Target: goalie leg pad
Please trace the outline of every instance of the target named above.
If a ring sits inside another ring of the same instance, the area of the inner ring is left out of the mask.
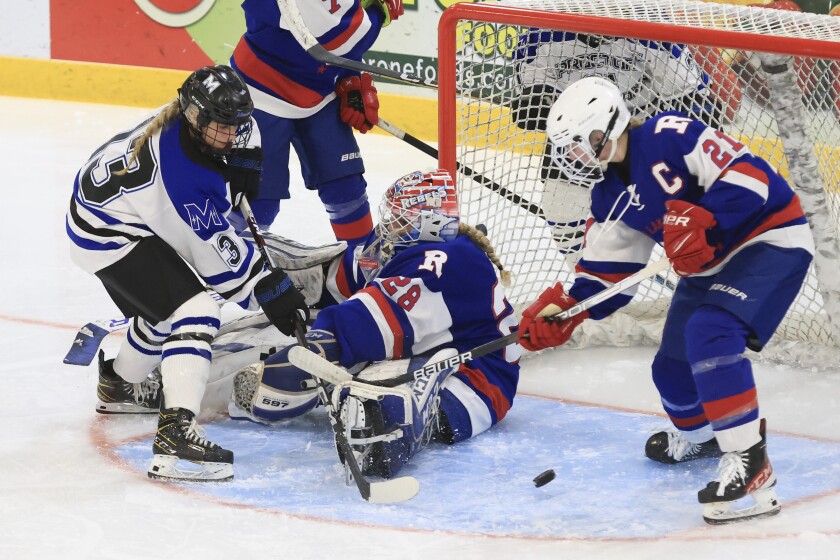
[[[240,370],[234,378],[234,385],[228,409],[231,418],[246,418],[256,422],[266,424],[290,419],[301,415],[315,407],[318,401],[318,395],[315,381],[309,375],[288,363],[284,365],[274,365],[274,369],[271,373],[270,385],[265,382],[265,364],[261,361]]]
[[[344,395],[341,406],[341,414],[348,432],[347,437],[356,452],[356,459],[365,474],[393,478],[409,460],[426,446],[437,430],[440,401],[441,385],[456,368],[450,368],[439,372],[422,376],[390,393],[385,392],[379,401]],[[410,359],[385,362],[366,368],[357,376],[361,380],[381,380],[419,369],[427,363],[433,363],[453,356],[458,353],[453,349],[444,349],[431,356],[417,356]]]

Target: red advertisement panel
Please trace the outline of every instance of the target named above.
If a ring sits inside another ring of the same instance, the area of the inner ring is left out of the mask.
[[[168,27],[156,22],[143,12],[134,0],[51,0],[51,57],[55,59],[107,63],[186,70],[191,70],[212,63],[211,58],[196,44],[185,27]],[[145,0],[145,4],[174,15],[187,13],[205,4],[208,0]]]

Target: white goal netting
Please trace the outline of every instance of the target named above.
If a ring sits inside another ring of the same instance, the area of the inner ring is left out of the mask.
[[[837,260],[840,207],[840,18],[788,11],[673,0],[504,0],[459,4],[445,12],[439,29],[441,165],[454,170],[456,160],[462,167],[457,179],[463,220],[473,224],[483,223],[514,282],[507,295],[518,309],[533,301],[544,288],[558,280],[570,282],[576,252],[561,253],[554,225],[586,218],[588,198],[568,188],[544,154],[546,139],[543,132],[546,113],[559,91],[582,76],[597,74],[616,82],[635,116],[643,118],[664,110],[679,109],[727,132],[777,167],[799,193],[817,242],[818,254],[805,286],[767,351],[776,360],[811,364],[835,358],[840,339],[840,264]],[[677,276],[643,282],[633,303],[608,321],[587,321],[575,343],[583,345],[656,342]]]

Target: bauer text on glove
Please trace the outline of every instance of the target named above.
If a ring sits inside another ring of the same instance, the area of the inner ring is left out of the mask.
[[[267,317],[278,330],[285,335],[290,336],[294,334],[295,321],[301,310],[307,320],[309,316],[309,311],[306,305],[304,297],[284,271],[278,269],[273,271],[258,282],[254,289],[254,294],[256,298]]]
[[[667,212],[663,218],[663,239],[665,251],[672,264],[674,271],[681,276],[688,276],[700,272],[714,257],[714,248],[708,242],[706,234],[708,229],[714,227],[717,223],[712,213],[702,207],[680,200],[674,200],[666,203]]]

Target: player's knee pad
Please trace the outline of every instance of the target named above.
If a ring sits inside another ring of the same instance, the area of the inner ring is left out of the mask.
[[[413,381],[384,394],[380,400],[363,399],[353,396],[345,396],[341,402],[341,415],[348,432],[348,439],[357,454],[356,458],[365,473],[389,478],[395,476],[410,459],[427,445],[437,428],[441,385],[455,368],[432,369],[416,377]],[[453,356],[458,353],[453,349],[444,349],[431,356],[418,356],[408,359],[380,363],[363,370],[357,377],[361,380],[378,380],[391,378]]]
[[[751,332],[748,326],[740,319],[725,309],[710,305],[703,305],[697,309],[687,321],[685,329],[686,353],[687,360],[693,367],[695,363],[719,357],[742,355],[746,349],[747,340]]]

